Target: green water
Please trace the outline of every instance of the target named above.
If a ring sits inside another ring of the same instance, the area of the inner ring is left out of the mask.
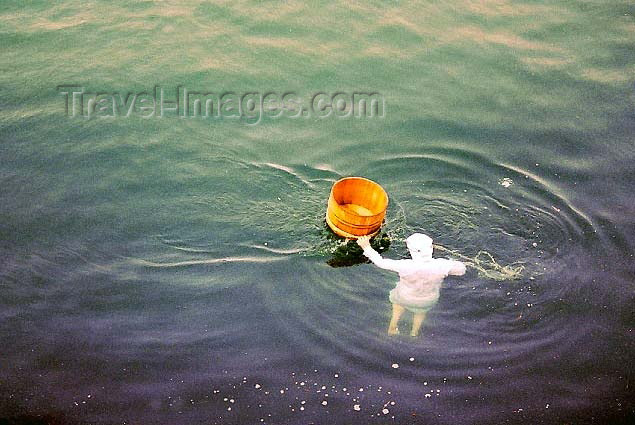
[[[632,417],[633,300],[635,73],[635,6],[629,1],[463,1],[447,2],[153,2],[1,2],[0,15],[0,341],[4,347],[0,369],[0,420],[72,423],[398,423],[402,424],[546,423],[627,423]],[[471,269],[465,277],[448,280],[418,339],[385,335],[390,312],[388,293],[397,277],[366,264],[333,268],[333,256],[341,246],[322,222],[332,182],[351,174],[379,181],[391,198],[384,230],[391,243],[384,255],[395,258],[408,255],[402,240],[415,230],[430,234],[437,243],[471,258],[484,249],[502,264],[523,263],[521,279],[495,281]],[[179,92],[251,95],[257,106],[261,96],[290,94],[307,112],[234,116],[226,109],[217,117],[192,117],[183,112],[150,113],[134,103],[129,117],[122,113],[135,95],[151,102],[158,86],[172,103]],[[354,93],[374,93],[383,105],[377,116],[347,116],[333,106],[327,118],[309,107],[317,93],[348,99]],[[64,86],[86,93],[80,113],[68,112]],[[101,114],[88,106],[92,93],[107,100]],[[112,98],[122,103],[114,114]]]

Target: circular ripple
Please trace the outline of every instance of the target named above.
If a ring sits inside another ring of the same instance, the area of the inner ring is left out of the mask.
[[[341,176],[334,172],[317,181],[310,178],[312,170],[285,172],[275,169],[266,172],[286,173],[288,211],[316,211],[310,220],[300,214],[296,221],[284,221],[272,211],[267,217],[288,232],[286,249],[297,248],[311,258],[291,258],[289,268],[298,271],[298,281],[286,284],[281,282],[264,289],[265,302],[272,307],[284,332],[298,347],[340,367],[361,368],[383,380],[394,380],[396,371],[386,366],[412,357],[425,357],[426,365],[408,368],[408,380],[450,381],[456,394],[474,392],[465,376],[489,375],[489,379],[510,380],[509,364],[519,369],[543,356],[554,355],[572,349],[571,325],[555,314],[548,323],[539,321],[548,311],[552,300],[574,290],[572,281],[553,281],[554,274],[570,265],[571,259],[584,250],[595,231],[590,221],[568,201],[563,194],[538,176],[509,165],[493,163],[486,158],[468,152],[442,150],[425,155],[379,159],[358,173],[379,182],[389,192],[390,202],[384,229],[392,238],[391,250],[385,256],[395,258],[408,256],[402,240],[412,232],[421,231],[432,235],[437,243],[471,257],[485,249],[502,265],[521,261],[526,267],[521,280],[496,282],[470,271],[464,278],[448,279],[437,307],[430,312],[421,338],[389,337],[384,333],[391,312],[387,296],[398,276],[369,267],[333,269],[324,264],[328,251],[337,245],[324,232],[322,217],[330,185]],[[502,394],[512,387],[502,383],[493,393]],[[312,184],[291,184],[295,178]],[[409,323],[407,317],[402,326],[407,335]]]

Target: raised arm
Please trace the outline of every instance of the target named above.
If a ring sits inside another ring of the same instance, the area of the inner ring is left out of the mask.
[[[400,272],[400,260],[395,260],[383,258],[378,252],[374,250],[370,244],[370,236],[364,236],[357,239],[357,243],[363,250],[364,255],[368,258],[377,266],[384,269],[396,272]]]

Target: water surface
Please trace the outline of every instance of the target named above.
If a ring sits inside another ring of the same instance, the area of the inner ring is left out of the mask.
[[[633,279],[635,76],[635,10],[630,2],[463,1],[447,2],[319,2],[313,3],[240,1],[231,3],[177,2],[4,2],[0,8],[0,184],[0,343],[0,418],[16,418],[17,423],[165,424],[348,424],[353,423],[498,424],[627,423],[633,419],[634,289]],[[405,257],[404,237],[418,230],[432,235],[436,242],[471,257],[485,249],[503,264],[521,261],[526,267],[520,280],[493,281],[470,269],[465,277],[447,279],[438,305],[430,313],[419,338],[386,336],[390,309],[388,294],[397,277],[366,264],[334,268],[327,264],[338,245],[322,222],[332,182],[351,174],[379,181],[391,197],[385,229],[392,241],[386,257]],[[219,92],[294,92],[304,98],[318,92],[378,92],[386,98],[385,118],[266,118],[254,125],[245,119],[139,118],[68,118],[59,85],[78,85],[93,93],[150,93],[157,87]]]

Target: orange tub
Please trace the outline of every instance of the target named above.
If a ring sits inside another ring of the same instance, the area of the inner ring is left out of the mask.
[[[348,177],[338,181],[332,186],[328,202],[326,217],[326,221],[330,228],[339,236],[356,239],[361,236],[377,234],[383,222],[388,204],[388,197],[384,189],[378,184],[368,179],[357,177]]]

